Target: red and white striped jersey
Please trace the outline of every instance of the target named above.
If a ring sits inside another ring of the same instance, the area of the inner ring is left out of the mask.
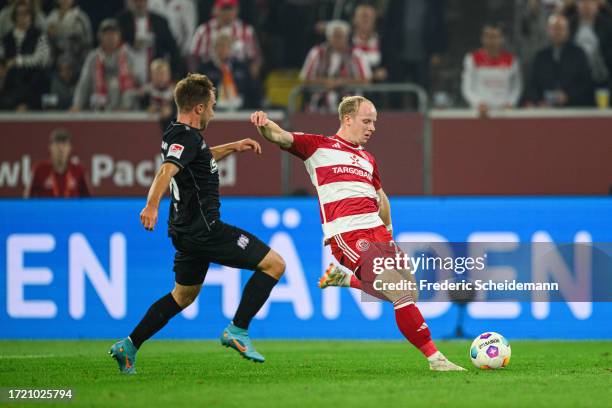
[[[345,232],[364,229],[369,229],[384,225],[379,215],[378,197],[376,191],[381,188],[380,176],[374,156],[359,146],[349,142],[336,135],[329,137],[318,135],[298,133],[293,133],[293,145],[286,150],[303,160],[312,182],[317,191],[319,200],[321,220],[324,234],[326,239]]]
[[[333,50],[327,43],[313,47],[309,52],[300,73],[300,79],[305,80],[310,80],[324,78],[371,79],[372,73],[369,65],[362,52],[356,48],[351,48],[342,53]]]
[[[233,37],[232,50],[232,57],[244,62],[259,61],[261,57],[260,47],[254,30],[252,26],[237,19],[229,25],[221,26],[216,18],[214,18],[198,26],[191,41],[191,54],[202,61],[210,61],[214,52],[214,44],[217,37],[221,34],[227,35]]]
[[[464,67],[462,75],[462,92],[465,99],[472,107],[476,108],[481,104],[485,104],[492,108],[501,108],[506,105],[515,106],[518,102],[523,88],[520,65],[517,59],[512,53],[505,51],[496,57],[492,57],[483,49],[479,49],[466,55],[464,59]]]
[[[378,67],[381,63],[382,56],[381,55],[379,37],[375,34],[366,39],[364,39],[356,35],[352,36],[352,42],[354,47],[362,52],[364,58],[368,63],[370,69]]]

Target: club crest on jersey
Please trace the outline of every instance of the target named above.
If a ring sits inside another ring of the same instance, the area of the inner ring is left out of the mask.
[[[359,251],[364,252],[368,251],[370,247],[370,242],[366,239],[358,239],[356,243],[356,247]]]
[[[218,172],[218,167],[217,163],[214,158],[211,158],[210,163],[210,173],[213,174],[217,172]]]
[[[241,234],[237,241],[237,245],[244,250],[245,250],[247,246],[249,243],[249,238],[243,234]]]
[[[352,154],[350,158],[352,162],[351,164],[353,165],[357,165],[361,167],[361,164],[359,160],[361,158],[356,155],[357,154]]]
[[[178,158],[179,160],[184,150],[184,146],[179,144],[173,144],[169,146],[167,156],[168,157],[172,156]]]

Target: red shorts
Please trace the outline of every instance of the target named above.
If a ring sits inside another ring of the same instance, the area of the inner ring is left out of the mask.
[[[362,229],[339,234],[332,237],[330,241],[332,253],[337,260],[344,266],[352,271],[359,277],[358,270],[362,263],[362,253],[374,249],[380,249],[381,245],[375,247],[371,244],[381,244],[393,242],[393,238],[385,226],[381,226],[371,229]],[[393,254],[396,251],[394,246],[389,249]]]

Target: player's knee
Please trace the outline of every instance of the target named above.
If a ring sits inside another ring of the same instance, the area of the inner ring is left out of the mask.
[[[259,269],[265,273],[277,279],[280,279],[284,273],[286,266],[284,259],[277,253],[275,251],[271,250],[259,266]]]
[[[279,255],[275,253],[275,255],[271,261],[269,270],[269,274],[277,279],[280,279],[284,273],[286,268],[286,264],[283,258]]]
[[[277,263],[276,268],[278,271],[278,278],[280,278],[284,273],[286,268],[286,264],[283,258],[279,256],[278,255],[278,259]]]
[[[178,290],[175,288],[172,293],[174,299],[179,306],[183,309],[187,307],[193,303],[199,294],[199,290]]]

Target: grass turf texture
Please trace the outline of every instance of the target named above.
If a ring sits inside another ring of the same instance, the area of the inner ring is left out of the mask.
[[[255,341],[257,348],[268,360],[262,365],[243,360],[237,353],[211,341],[149,341],[143,347],[137,357],[137,376],[127,376],[119,373],[116,362],[106,354],[113,341],[0,341],[0,387],[23,388],[73,388],[75,397],[67,406],[186,406],[259,407],[290,406],[311,407],[332,406],[337,408],[359,406],[372,408],[398,406],[472,407],[545,406],[557,407],[612,406],[612,342],[598,341],[573,342],[565,341],[511,341],[513,355],[509,367],[503,370],[484,371],[474,368],[468,357],[469,342],[464,341],[438,342],[440,349],[453,361],[469,369],[467,373],[435,373],[429,371],[426,361],[407,342],[338,341]],[[24,404],[8,403],[13,406]]]

